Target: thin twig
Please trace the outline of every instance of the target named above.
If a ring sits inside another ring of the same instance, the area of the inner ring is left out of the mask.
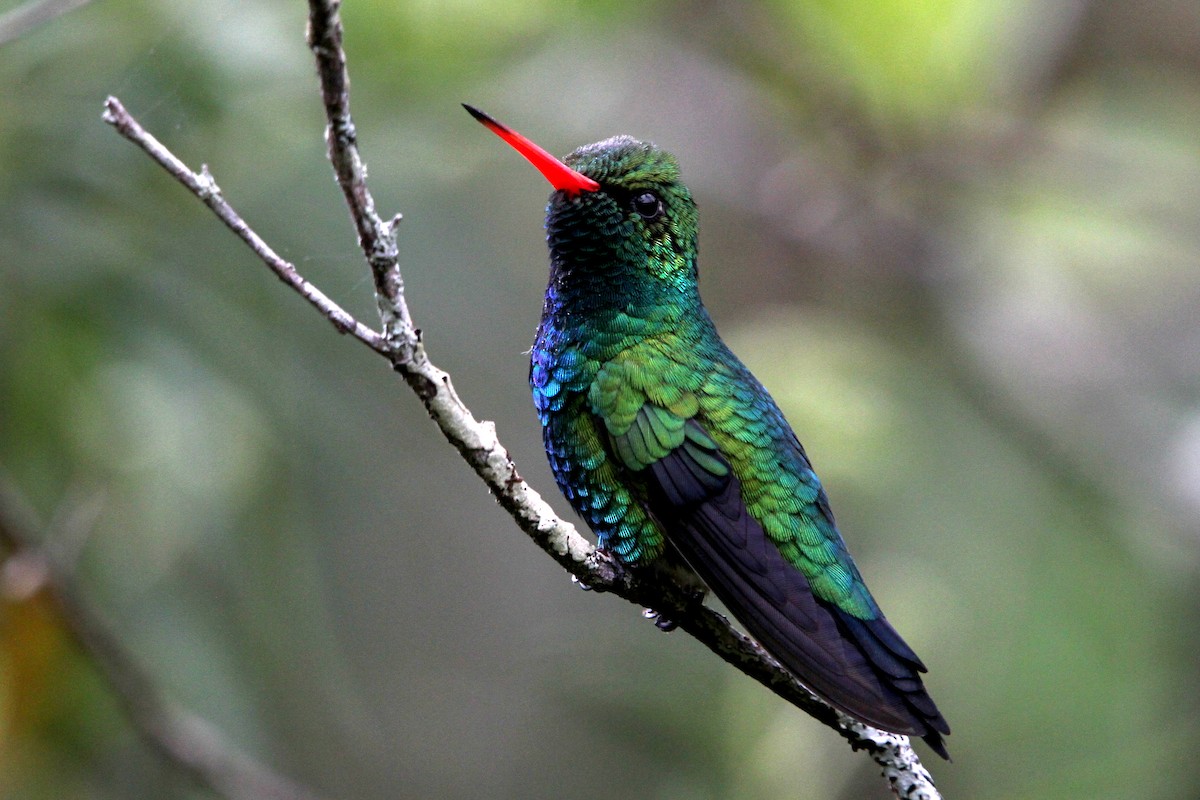
[[[62,531],[42,525],[29,504],[6,476],[0,473],[0,543],[7,552],[6,564],[21,563],[38,568],[39,587],[48,590],[59,609],[66,628],[106,681],[130,723],[146,744],[198,783],[231,800],[320,800],[318,795],[252,759],[228,741],[211,723],[167,699],[154,680],[144,671],[96,612],[83,599],[74,580],[72,565],[63,562],[55,550],[62,533],[69,533],[71,539],[84,538],[95,518],[95,504],[65,509]]]
[[[817,699],[751,639],[736,630],[725,617],[705,606],[690,583],[660,569],[634,573],[592,546],[571,524],[558,517],[546,501],[522,479],[491,422],[477,420],[454,391],[448,374],[431,363],[405,301],[395,237],[396,220],[386,224],[376,213],[349,108],[348,83],[338,0],[310,0],[309,43],[315,57],[328,121],[326,136],[330,160],[348,205],[365,256],[371,268],[384,334],[383,345],[359,335],[355,337],[386,357],[423,402],[433,420],[519,526],[544,551],[589,588],[610,592],[642,607],[655,609],[744,673],[833,729],[877,761],[896,796],[908,799],[940,800],[939,793],[905,736],[880,731],[850,719]],[[133,121],[113,98],[104,119],[117,126],[117,108],[127,120],[121,133],[144,149],[215,212],[210,182],[195,175]],[[223,216],[223,221],[249,243],[262,241],[239,220],[236,225]],[[367,329],[347,314],[339,330]],[[296,274],[296,281],[284,280],[294,288],[310,285]],[[313,302],[320,309],[337,308],[331,301]]]
[[[116,97],[108,97],[102,119],[111,125],[124,137],[138,146],[210,208],[222,222],[250,247],[253,252],[286,284],[306,299],[342,333],[350,334],[374,350],[386,356],[389,352],[380,334],[362,324],[299,274],[294,265],[281,258],[236,212],[224,199],[219,188],[206,165],[202,165],[199,173],[193,171],[140,125],[126,110]]]
[[[342,27],[338,13],[340,0],[326,3],[311,3],[307,40],[316,60],[328,124],[326,134],[329,158],[347,202],[359,239],[360,246],[372,271],[380,316],[389,338],[397,339],[405,350],[415,348],[418,338],[404,296],[404,284],[399,270],[395,228],[401,218],[399,214],[386,225],[376,212],[373,198],[366,185],[366,168],[357,148],[357,132],[349,108],[349,78],[342,42]]]
[[[19,38],[34,28],[87,4],[91,0],[30,0],[30,1],[7,12],[0,16],[0,45]]]

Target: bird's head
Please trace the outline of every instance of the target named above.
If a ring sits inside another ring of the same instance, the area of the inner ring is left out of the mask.
[[[571,274],[590,273],[595,277],[622,281],[651,279],[662,287],[693,293],[696,276],[697,209],[689,191],[681,181],[676,158],[652,144],[626,136],[618,136],[578,148],[561,161],[520,134],[467,105],[473,116],[524,155],[555,187],[547,208],[547,236],[553,264]]]

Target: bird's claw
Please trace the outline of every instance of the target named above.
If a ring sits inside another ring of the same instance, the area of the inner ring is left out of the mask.
[[[581,590],[586,591],[592,591],[594,588],[587,584],[577,576],[573,575],[571,577],[572,582],[577,584]]]
[[[652,620],[657,628],[661,631],[665,632],[669,632],[674,630],[678,627],[678,623],[663,616],[658,612],[652,609],[646,608],[642,613],[644,618]]]

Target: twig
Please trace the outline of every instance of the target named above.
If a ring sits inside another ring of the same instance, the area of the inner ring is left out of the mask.
[[[253,252],[286,284],[306,299],[342,333],[350,334],[374,350],[386,356],[389,352],[380,334],[363,325],[299,274],[294,265],[278,256],[247,224],[224,199],[219,188],[205,164],[198,173],[194,172],[142,127],[125,109],[116,97],[108,97],[102,118],[127,139],[136,144],[210,208],[222,222],[250,247]]]
[[[316,60],[327,120],[326,137],[329,158],[347,202],[359,239],[360,245],[371,269],[375,285],[379,313],[387,335],[405,351],[419,347],[419,335],[412,322],[404,295],[404,285],[399,269],[395,229],[402,216],[396,215],[388,225],[376,214],[374,200],[366,185],[366,168],[357,148],[357,132],[349,109],[349,78],[342,42],[342,27],[338,13],[340,0],[322,4],[311,3],[307,40]]]
[[[15,40],[39,25],[87,4],[91,0],[30,0],[30,1],[7,12],[0,16],[0,45]]]
[[[39,579],[37,587],[46,589],[57,604],[66,628],[81,649],[88,654],[132,725],[147,745],[198,783],[231,800],[321,800],[314,792],[280,775],[240,751],[206,720],[167,699],[152,678],[139,666],[106,624],[80,596],[70,564],[64,562],[55,551],[59,534],[66,532],[73,539],[83,538],[95,519],[95,508],[84,507],[67,509],[60,531],[42,525],[30,505],[6,477],[0,473],[0,544],[8,551],[5,566],[18,563]],[[20,588],[28,592],[33,587],[27,583]]]
[[[647,574],[630,572],[607,554],[597,550],[569,523],[558,517],[548,503],[521,478],[513,461],[497,437],[493,422],[476,420],[454,390],[448,374],[431,363],[405,301],[395,237],[397,217],[387,224],[379,217],[366,184],[366,169],[358,151],[356,130],[349,111],[348,79],[339,14],[340,0],[311,0],[308,40],[316,60],[328,122],[326,137],[331,161],[354,221],[361,247],[371,269],[384,333],[382,345],[374,337],[355,336],[385,357],[421,399],[432,419],[516,522],[538,546],[589,588],[610,592],[644,608],[656,609],[729,663],[844,736],[854,749],[865,749],[881,767],[894,793],[905,799],[940,800],[940,796],[905,736],[880,731],[852,720],[817,699],[751,639],[737,631],[725,617],[703,605],[691,584],[660,568]],[[116,100],[110,97],[104,117],[126,137],[144,149],[212,209],[248,243],[261,242],[224,202],[214,208],[212,177],[197,176],[140,128]],[[331,321],[330,308],[346,313],[322,295],[320,304],[302,291]],[[339,330],[368,330],[347,314]],[[315,288],[297,275],[288,285]],[[279,273],[264,256],[266,245],[252,248]]]

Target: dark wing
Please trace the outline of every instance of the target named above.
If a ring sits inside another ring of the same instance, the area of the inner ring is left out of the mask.
[[[941,735],[950,729],[925,689],[919,675],[926,668],[880,613],[863,619],[815,595],[803,571],[788,561],[744,504],[740,480],[711,437],[694,418],[684,421],[683,436],[662,437],[664,410],[648,403],[639,411],[632,427],[613,442],[619,457],[634,450],[638,457],[629,459],[646,485],[648,509],[663,527],[668,539],[754,638],[813,692],[850,716],[886,731],[921,736],[941,756],[948,757]],[[682,441],[664,453],[663,445]]]

